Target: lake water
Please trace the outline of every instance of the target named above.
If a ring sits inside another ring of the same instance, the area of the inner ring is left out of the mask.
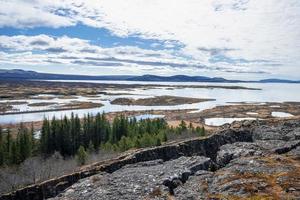
[[[158,115],[148,114],[144,114],[142,115],[138,115],[134,116],[136,119],[138,121],[146,119],[151,119],[162,118],[165,116],[163,115]]]
[[[293,117],[293,115],[289,113],[283,112],[273,112],[270,114],[274,117]]]
[[[163,85],[161,87],[146,89],[133,89],[129,91],[124,90],[116,91],[106,90],[106,92],[117,93],[122,93],[122,95],[108,95],[100,94],[95,97],[81,97],[79,96],[74,99],[60,99],[56,97],[50,100],[24,99],[19,101],[26,101],[30,103],[45,102],[55,102],[62,104],[72,101],[88,101],[102,103],[104,106],[98,108],[74,110],[63,111],[43,112],[20,114],[16,114],[0,115],[0,124],[39,121],[43,119],[44,117],[51,118],[55,116],[59,118],[65,115],[69,116],[72,112],[79,115],[81,117],[88,113],[95,114],[99,112],[134,111],[147,110],[166,110],[189,109],[195,109],[197,110],[192,112],[198,112],[220,105],[237,104],[227,102],[245,102],[258,104],[262,104],[266,102],[273,102],[296,101],[300,102],[300,84],[265,83],[218,83],[170,82],[141,82],[119,81],[76,81],[72,80],[71,82],[83,82],[123,84],[142,84],[146,85],[153,84]],[[187,104],[172,106],[132,106],[114,105],[110,104],[110,101],[116,98],[127,97],[138,99],[139,98],[147,98],[164,95],[165,95],[200,98],[212,98],[217,100],[191,104]],[[260,88],[262,90],[240,90],[217,88],[181,88],[171,89],[170,87],[176,85],[195,85],[240,86],[256,88]],[[15,108],[23,111],[30,110],[37,110],[45,107],[31,107],[26,104],[13,106]],[[6,102],[2,100],[1,102]]]

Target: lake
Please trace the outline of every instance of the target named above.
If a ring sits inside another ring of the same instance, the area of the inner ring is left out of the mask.
[[[99,112],[136,111],[145,110],[166,110],[189,109],[194,109],[198,110],[192,112],[197,112],[220,105],[236,104],[239,102],[244,102],[256,104],[263,104],[266,102],[276,102],[295,101],[300,102],[300,84],[272,83],[206,83],[184,82],[165,82],[115,81],[89,81],[71,80],[63,82],[83,82],[121,84],[142,84],[147,85],[151,84],[162,85],[162,87],[159,87],[147,89],[133,89],[129,91],[121,90],[105,90],[105,92],[114,93],[122,93],[122,95],[110,95],[100,94],[95,97],[84,97],[78,96],[74,99],[63,99],[55,98],[50,100],[24,99],[17,101],[26,101],[30,103],[45,102],[55,102],[62,103],[76,100],[77,101],[88,101],[102,103],[104,106],[97,108],[73,110],[62,111],[40,112],[20,114],[9,114],[0,116],[0,124],[17,123],[22,122],[41,121],[44,117],[51,118],[55,116],[59,118],[65,115],[70,116],[72,112],[79,115],[81,117],[88,113],[95,114]],[[147,98],[164,95],[200,98],[212,98],[217,100],[191,104],[187,104],[172,106],[139,106],[113,105],[109,103],[116,98],[124,97],[128,97],[137,99],[142,98]],[[259,88],[262,90],[241,90],[217,88],[177,88],[173,89],[165,86],[173,86],[175,85],[194,85],[239,86],[255,88]],[[44,109],[46,107],[31,107],[25,104],[17,105],[13,106],[21,111]],[[1,100],[0,102],[5,102],[7,101]]]

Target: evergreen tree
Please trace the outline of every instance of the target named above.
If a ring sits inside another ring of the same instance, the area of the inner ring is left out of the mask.
[[[34,125],[35,124],[31,123],[30,134],[31,146],[32,154],[36,149],[35,139],[34,132]]]
[[[186,123],[183,119],[179,125],[180,130],[183,131],[187,130],[187,128]]]
[[[44,119],[41,138],[40,141],[41,153],[48,155],[52,154],[56,151],[58,151],[65,157],[77,154],[80,146],[87,148],[89,153],[97,151],[100,147],[110,149],[117,149],[123,151],[135,147],[145,147],[159,145],[167,140],[167,135],[166,137],[167,130],[170,131],[169,127],[164,119],[153,119],[155,120],[147,119],[138,121],[134,118],[128,118],[123,115],[117,116],[114,118],[112,124],[107,120],[104,113],[102,114],[98,113],[95,117],[89,114],[85,116],[81,122],[77,115],[72,114],[70,118],[65,116],[60,120],[52,119],[51,124],[48,119]],[[23,144],[26,138],[22,138],[19,144]],[[181,127],[186,127],[185,122],[183,122]]]
[[[103,125],[103,131],[101,135],[101,141],[102,143],[106,143],[109,139],[111,134],[111,126],[108,120],[106,119],[105,114],[106,113],[102,113],[101,117],[102,119],[101,118]]]
[[[18,145],[16,141],[12,141],[11,144],[11,149],[9,159],[10,157],[10,162],[8,163],[13,164],[19,164],[20,162],[20,157],[19,152]]]
[[[4,163],[5,156],[4,149],[3,134],[2,136],[3,132],[2,134],[2,128],[0,125],[0,165],[1,167]]]
[[[205,136],[205,128],[203,127],[199,128],[201,127],[196,127],[196,131],[197,135],[201,136]]]
[[[9,128],[7,130],[6,142],[6,146],[5,144],[6,148],[6,152],[10,152],[12,139],[11,136],[11,132]]]
[[[101,143],[101,135],[104,134],[104,122],[102,121],[102,117],[100,113],[98,113],[95,118],[94,124],[93,137],[92,139],[94,147],[98,150]]]
[[[156,141],[155,146],[160,146],[161,145],[161,141],[159,137],[156,137]]]
[[[60,142],[61,142],[59,137],[59,133],[60,129],[58,120],[56,120],[55,116],[54,116],[51,121],[50,126],[49,147],[49,151],[51,154],[55,152],[60,150]]]
[[[70,139],[71,145],[70,143],[71,149],[70,148],[71,152],[71,155],[74,155],[77,149],[76,143],[77,144],[76,140],[77,136],[76,123],[75,118],[73,113],[71,113],[70,126]]]
[[[41,133],[40,146],[40,150],[42,154],[46,155],[50,153],[49,147],[50,141],[50,127],[49,120],[45,118],[44,117]]]
[[[76,151],[78,149],[81,144],[82,146],[82,136],[81,125],[80,120],[77,114],[75,117],[74,127],[75,131],[74,129],[75,133],[75,140],[74,142]]]
[[[61,138],[61,148],[60,146],[61,152],[60,152],[65,158],[65,156],[69,156],[72,155],[71,137],[70,130],[70,123],[69,119],[65,116],[62,121],[61,124],[61,132],[60,130]]]
[[[92,141],[90,141],[88,148],[88,153],[90,154],[95,153],[95,149],[94,145]]]
[[[84,165],[86,162],[87,158],[87,154],[83,146],[80,146],[77,152],[77,161],[79,165]]]
[[[118,140],[119,128],[120,130],[119,125],[119,118],[117,117],[115,117],[113,121],[112,128],[112,132],[110,138],[110,142],[112,143],[116,143]]]
[[[18,153],[18,158],[20,162],[22,162],[31,155],[31,141],[30,136],[26,127],[25,128],[21,122],[18,132],[16,142],[17,148],[19,152]]]
[[[118,147],[120,151],[126,151],[128,149],[127,140],[126,142],[126,138],[127,137],[123,136],[122,137],[118,143]]]
[[[134,147],[138,148],[142,148],[141,147],[140,139],[136,137],[134,140]]]

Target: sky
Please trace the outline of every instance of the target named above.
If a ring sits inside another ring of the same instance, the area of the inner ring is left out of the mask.
[[[0,69],[20,69],[54,73],[96,75],[134,75],[151,74],[168,76],[179,74],[253,80],[265,78],[277,78],[300,79],[300,0],[125,0],[0,0]]]

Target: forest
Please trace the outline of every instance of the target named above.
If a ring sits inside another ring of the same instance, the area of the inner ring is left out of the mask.
[[[189,132],[201,136],[205,135],[205,129],[198,127],[194,128],[191,124],[187,125],[183,120],[177,128],[168,126],[167,122],[162,118],[137,120],[133,117],[126,117],[122,115],[115,117],[112,122],[107,119],[105,113],[99,113],[94,116],[88,114],[82,119],[72,113],[71,117],[64,117],[60,119],[52,118],[51,120],[45,118],[40,132],[35,131],[33,127],[29,129],[21,123],[17,135],[12,135],[9,129],[4,132],[0,127],[0,165],[17,165],[23,162],[29,157],[38,155],[46,158],[57,152],[65,158],[70,157],[77,156],[79,164],[84,164],[87,155],[93,153],[97,153],[100,149],[120,152],[135,148],[140,148],[160,145],[168,140],[168,136],[172,134],[181,134],[184,132]]]

